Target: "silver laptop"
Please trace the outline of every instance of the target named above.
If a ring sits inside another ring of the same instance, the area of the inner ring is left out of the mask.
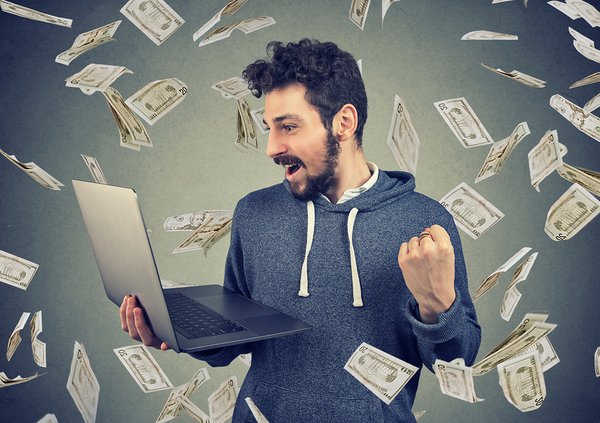
[[[192,352],[234,345],[303,332],[312,329],[309,325],[216,284],[167,289],[163,290],[136,194],[133,189],[74,180],[72,182],[108,298],[120,307],[125,295],[133,295],[145,314],[147,322],[155,335],[177,352]]]

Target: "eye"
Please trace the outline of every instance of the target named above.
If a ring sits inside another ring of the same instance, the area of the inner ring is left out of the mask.
[[[283,131],[287,133],[291,132],[295,127],[296,126],[292,125],[286,124],[288,125],[283,125]]]

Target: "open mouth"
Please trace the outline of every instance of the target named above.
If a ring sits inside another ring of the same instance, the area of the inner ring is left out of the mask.
[[[294,164],[290,165],[284,165],[284,169],[286,170],[286,176],[290,176],[294,174],[300,169],[300,165],[298,164]]]
[[[286,173],[286,177],[290,177],[297,173],[304,166],[301,160],[293,156],[282,156],[274,159],[275,163],[284,167]]]

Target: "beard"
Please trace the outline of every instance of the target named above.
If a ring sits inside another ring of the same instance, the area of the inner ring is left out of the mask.
[[[293,156],[282,157],[274,160],[278,164],[298,164],[306,170],[306,176],[304,182],[289,182],[290,190],[293,196],[300,201],[308,201],[313,199],[322,194],[326,193],[335,181],[335,171],[337,167],[340,150],[339,142],[332,132],[328,129],[326,138],[324,142],[325,152],[323,160],[324,168],[320,173],[314,175],[309,173],[307,168],[301,160]]]

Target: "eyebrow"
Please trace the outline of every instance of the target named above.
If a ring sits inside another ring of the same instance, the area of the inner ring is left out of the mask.
[[[273,118],[273,123],[277,123],[286,120],[290,120],[301,121],[305,120],[299,115],[295,114],[284,114],[284,115]],[[263,123],[268,126],[268,123],[263,119]]]

